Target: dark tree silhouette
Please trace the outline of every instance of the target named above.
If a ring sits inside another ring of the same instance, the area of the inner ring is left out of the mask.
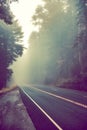
[[[22,36],[23,38],[23,32],[22,34],[20,26],[18,26],[17,22],[15,22],[11,25],[10,26],[1,21],[0,22],[0,88],[5,87],[6,85],[7,80],[9,80],[11,76],[12,72],[11,68],[10,70],[9,67],[13,62],[17,60],[18,56],[21,56],[23,52],[23,46],[17,43],[21,42]]]
[[[12,74],[12,70],[9,67],[13,62],[17,60],[18,57],[22,55],[23,51],[23,46],[20,44],[18,43],[21,43],[23,35],[22,30],[21,32],[21,27],[19,26],[17,21],[13,21],[12,18],[13,16],[10,10],[9,4],[7,0],[0,0],[0,20],[1,18],[0,23],[0,89],[7,86],[6,85],[7,81],[10,80],[11,74]],[[12,0],[15,1],[17,0]],[[11,0],[10,2],[12,2]]]
[[[10,10],[10,3],[13,1],[18,1],[16,0],[0,0],[0,19],[3,19],[6,23],[11,24],[12,24],[12,14]]]
[[[77,3],[78,11],[78,32],[77,39],[77,43],[79,50],[79,61],[81,68],[81,72],[79,73],[87,73],[87,59],[86,61],[87,55],[87,0],[81,0],[83,1],[79,0],[78,1],[78,5]]]

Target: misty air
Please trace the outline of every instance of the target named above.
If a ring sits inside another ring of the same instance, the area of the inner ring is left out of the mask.
[[[87,130],[87,0],[33,0],[35,1],[27,0],[0,0],[0,130],[64,130]]]

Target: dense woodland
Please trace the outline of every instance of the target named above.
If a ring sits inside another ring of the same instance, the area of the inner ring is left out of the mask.
[[[30,44],[28,56],[28,65],[27,71],[29,79],[28,80],[29,83],[40,84],[47,84],[54,85],[62,87],[66,87],[70,88],[83,90],[87,90],[87,35],[87,0],[43,0],[44,4],[45,5],[39,5],[36,9],[35,13],[32,17],[32,23],[37,29],[37,31],[33,31],[30,36],[29,41]],[[0,0],[0,89],[4,87],[6,87],[7,81],[10,80],[13,71],[9,68],[12,63],[17,60],[17,58],[23,54],[23,46],[19,44],[22,40],[23,36],[23,34],[19,25],[17,21],[14,21],[14,17],[11,11],[10,10],[10,6],[11,2],[16,1],[18,0]]]
[[[38,31],[34,31],[32,32],[29,40],[30,44],[29,55],[29,78],[31,83],[35,83],[54,84],[60,86],[77,89],[83,89],[87,90],[86,85],[87,87],[87,0],[42,0],[44,1],[44,5],[42,6],[38,6],[32,18],[32,22],[38,29]]]
[[[23,46],[19,44],[21,42],[23,35],[22,30],[21,32],[21,28],[18,23],[18,22],[13,19],[14,17],[11,11],[10,10],[10,5],[12,1],[4,0],[0,0],[0,89],[3,89],[1,88],[6,87],[7,83],[11,78],[12,73],[13,73],[12,69],[9,68],[12,63],[13,65],[13,62],[17,60],[18,57],[22,55],[23,51]],[[15,1],[17,0],[12,0]]]

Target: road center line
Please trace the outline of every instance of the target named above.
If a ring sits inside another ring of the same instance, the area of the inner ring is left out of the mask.
[[[74,104],[87,109],[87,105],[74,101],[67,98],[65,98],[61,96],[56,95],[46,91],[33,87],[30,88],[32,88],[44,93],[45,93],[52,96],[66,101]]]
[[[63,130],[51,117],[38,105],[33,99],[33,97],[32,99],[30,95],[29,95],[21,88],[24,93],[25,93],[27,97],[29,97],[32,102],[41,110],[44,114],[55,126],[58,130]]]

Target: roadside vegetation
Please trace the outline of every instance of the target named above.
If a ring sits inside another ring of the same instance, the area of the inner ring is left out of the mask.
[[[32,22],[38,29],[38,31],[33,31],[31,34],[29,42],[32,44],[30,44],[29,55],[30,53],[29,62],[29,78],[31,83],[34,83],[53,84],[59,87],[71,88],[81,90],[87,90],[87,0],[43,0],[44,4],[43,6],[38,6],[35,13],[32,18]]]
[[[17,58],[23,54],[23,46],[20,44],[18,43],[21,43],[23,36],[23,32],[22,34],[21,28],[18,23],[16,19],[14,22],[14,17],[11,11],[10,10],[10,5],[12,1],[4,0],[0,0],[0,89],[4,88],[2,87],[7,87],[7,83],[11,78],[12,73],[13,73],[12,69],[10,69],[10,65],[14,63],[13,62],[17,60]],[[17,0],[12,0],[15,1]]]
[[[83,90],[87,91],[87,0],[41,0],[45,3],[43,5],[39,5],[36,9],[35,13],[32,17],[32,23],[37,29],[37,31],[33,31],[30,36],[29,41],[30,45],[29,47],[28,64],[25,73],[27,73],[27,77],[29,77],[28,82],[31,84],[43,84],[54,85],[58,87],[72,88],[74,89]],[[18,0],[10,0],[12,1],[5,0],[1,0],[0,3],[0,89],[7,86],[7,83],[11,78],[13,71],[10,67],[17,58],[23,54],[23,46],[20,44],[22,40],[23,36],[23,32],[22,32],[17,20],[14,20],[14,16],[10,10],[10,6],[11,2],[16,1]]]

